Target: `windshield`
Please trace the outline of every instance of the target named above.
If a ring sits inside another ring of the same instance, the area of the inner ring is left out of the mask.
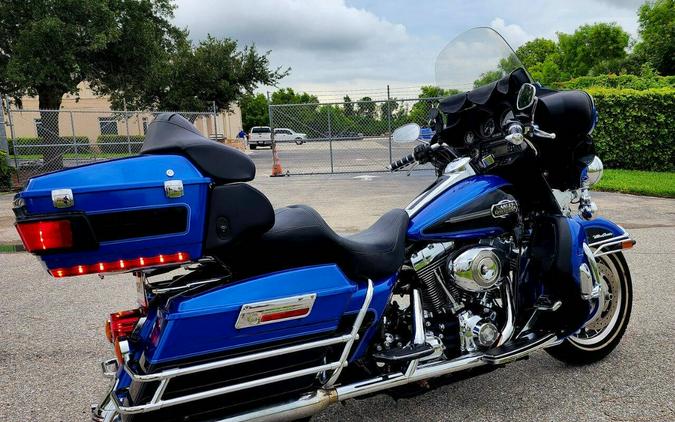
[[[477,27],[469,30],[459,35],[446,45],[437,58],[435,67],[436,85],[441,88],[448,90],[448,94],[467,91],[495,81],[509,74],[515,69],[524,67],[513,50],[500,34],[491,28],[485,27]]]

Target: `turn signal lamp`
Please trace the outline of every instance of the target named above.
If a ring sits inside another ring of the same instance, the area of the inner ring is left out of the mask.
[[[90,274],[95,274],[113,272],[121,272],[144,268],[160,266],[170,264],[189,262],[189,254],[185,252],[178,252],[171,254],[164,254],[148,257],[141,257],[133,259],[118,260],[107,262],[101,262],[93,264],[79,265],[63,268],[50,269],[49,272],[52,276],[57,278]]]

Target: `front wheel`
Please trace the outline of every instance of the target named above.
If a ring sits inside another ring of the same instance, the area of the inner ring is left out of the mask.
[[[305,141],[301,139],[303,138],[296,138],[295,141],[296,145],[302,145],[304,142]]]
[[[605,305],[597,319],[577,333],[569,337],[560,345],[547,349],[548,353],[557,359],[569,364],[578,365],[588,364],[601,360],[611,352],[619,343],[626,329],[630,317],[632,306],[632,282],[628,266],[621,252],[603,256],[598,258],[598,266],[601,276],[601,282],[605,296]]]

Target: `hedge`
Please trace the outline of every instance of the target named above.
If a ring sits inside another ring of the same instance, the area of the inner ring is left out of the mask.
[[[646,89],[670,87],[675,89],[675,76],[661,76],[657,75],[641,76],[627,74],[623,75],[608,74],[610,75],[590,76],[579,77],[568,81],[554,83],[553,87],[557,89],[582,89],[582,90],[600,87],[626,89],[646,90]]]
[[[17,155],[40,155],[44,153],[47,148],[47,143],[43,138],[35,137],[20,137],[13,139],[8,139],[8,150],[11,155],[15,154],[14,146],[18,146]],[[79,136],[75,138],[64,136],[59,138],[58,144],[63,145],[68,144],[69,146],[63,146],[53,147],[56,148],[63,149],[64,153],[91,153],[90,142],[88,137]]]
[[[598,154],[608,168],[660,171],[675,171],[675,88],[661,88],[642,90],[602,88],[590,88],[586,90],[593,96],[599,116],[598,124],[593,134]]]
[[[0,191],[6,191],[11,189],[11,182],[13,169],[7,164],[7,156],[4,151],[0,151]]]
[[[132,152],[132,154],[139,154],[145,137],[142,135],[132,135],[128,137],[125,135],[100,135],[97,139],[97,143],[101,153],[116,154]]]

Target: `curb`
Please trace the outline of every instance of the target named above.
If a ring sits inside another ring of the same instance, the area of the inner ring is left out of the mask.
[[[17,244],[0,244],[0,254],[7,253],[14,253],[25,252],[25,248],[24,248],[23,244],[19,243]]]

